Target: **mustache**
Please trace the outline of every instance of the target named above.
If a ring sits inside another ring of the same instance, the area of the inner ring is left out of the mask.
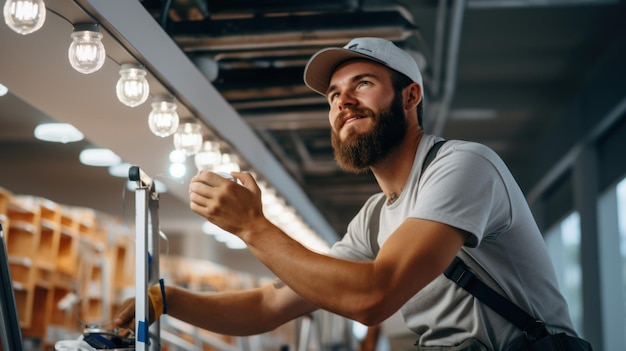
[[[335,121],[335,129],[340,130],[344,123],[345,115],[352,114],[360,116],[363,118],[371,117],[369,118],[375,118],[375,113],[371,109],[367,108],[354,107],[350,107],[345,109],[339,113]]]

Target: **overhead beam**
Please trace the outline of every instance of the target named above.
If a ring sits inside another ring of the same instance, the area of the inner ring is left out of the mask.
[[[506,8],[519,7],[535,7],[558,6],[594,5],[609,4],[614,4],[619,3],[619,0],[538,0],[468,0],[468,8],[479,9]]]
[[[301,188],[290,176],[259,139],[253,131],[237,113],[204,77],[168,34],[160,27],[154,19],[139,2],[132,2],[125,0],[78,0],[77,2],[100,21],[107,30],[129,50],[142,59],[143,63],[169,87],[174,95],[183,102],[188,109],[195,112],[196,117],[215,130],[240,153],[258,174],[268,181],[319,235],[329,243],[336,242],[338,236]]]
[[[396,9],[391,10],[361,11],[334,13],[320,13],[280,16],[257,16],[249,18],[240,18],[218,19],[208,18],[201,21],[183,21],[171,24],[168,28],[168,32],[184,50],[204,50],[216,52],[233,50],[238,51],[257,47],[272,48],[289,48],[307,46],[327,46],[332,39],[333,45],[344,44],[353,37],[368,35],[384,36],[391,40],[402,40],[418,29],[403,12]],[[291,28],[287,33],[284,28]]]

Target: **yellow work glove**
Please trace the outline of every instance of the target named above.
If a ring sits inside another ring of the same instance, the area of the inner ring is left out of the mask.
[[[148,291],[148,295],[152,308],[154,312],[154,321],[158,320],[162,314],[167,314],[167,305],[163,280],[161,279],[158,284],[151,286]]]

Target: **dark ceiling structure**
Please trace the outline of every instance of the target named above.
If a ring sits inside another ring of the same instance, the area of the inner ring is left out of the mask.
[[[236,147],[242,138],[255,139],[300,188],[332,228],[336,241],[367,198],[380,190],[371,174],[348,174],[338,168],[332,154],[326,100],[306,87],[301,77],[308,58],[322,47],[342,46],[355,37],[372,36],[388,38],[411,53],[421,67],[425,85],[425,131],[451,139],[463,139],[483,143],[495,150],[506,162],[527,194],[534,191],[551,165],[539,165],[542,155],[553,153],[552,164],[576,142],[577,135],[564,133],[560,126],[578,106],[579,92],[603,63],[603,57],[626,41],[626,2],[617,0],[275,0],[146,0],[141,2],[88,0],[49,0],[50,15],[41,31],[28,36],[17,35],[4,28],[0,28],[0,65],[0,81],[9,87],[9,94],[0,98],[0,185],[18,194],[34,194],[68,205],[85,206],[128,219],[132,216],[131,199],[121,200],[123,180],[111,177],[105,170],[79,164],[77,155],[85,146],[96,145],[113,149],[127,160],[146,167],[153,174],[165,172],[172,140],[158,140],[146,129],[149,103],[130,110],[117,102],[113,89],[121,61],[131,58],[146,61],[161,84],[192,90],[200,79],[208,91],[195,91],[192,105],[188,96],[179,94],[181,114],[186,106],[198,106],[198,98],[214,104],[210,112],[231,114],[210,116],[213,121],[231,119],[253,131],[236,134],[228,140]],[[109,31],[106,44],[109,57],[102,71],[87,77],[74,72],[66,61],[72,24],[94,15]],[[161,224],[171,236],[170,253],[192,255],[191,251],[203,245],[196,236],[184,247],[179,245],[176,233],[199,232],[200,220],[188,209],[185,184],[162,196]],[[69,144],[53,144],[34,140],[33,129],[38,123],[57,119],[71,123],[86,133],[87,140]],[[243,268],[243,253],[226,250],[221,255],[238,268]],[[171,62],[157,61],[165,56],[179,59]],[[124,12],[130,9],[135,17],[127,19]],[[188,73],[182,80],[176,67]],[[254,259],[245,265],[260,265]],[[545,150],[546,139],[553,145]],[[618,80],[609,84],[624,84]]]
[[[617,1],[500,1],[478,0],[437,1],[433,0],[324,1],[279,0],[265,1],[243,0],[147,0],[142,3],[182,50],[201,70],[225,99],[232,105],[284,167],[304,189],[340,236],[344,231],[346,224],[369,196],[379,190],[371,174],[347,174],[338,168],[333,158],[325,99],[308,89],[302,82],[304,66],[313,53],[326,46],[342,46],[354,37],[371,36],[387,38],[410,52],[423,70],[426,99],[425,130],[430,133],[484,143],[497,151],[527,187],[533,182],[525,172],[539,140],[547,137],[554,120],[564,115],[577,90],[603,50],[624,32],[624,3]]]

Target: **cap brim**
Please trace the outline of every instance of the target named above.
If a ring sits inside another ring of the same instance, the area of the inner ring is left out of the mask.
[[[307,86],[321,95],[326,95],[327,90],[329,85],[331,76],[338,65],[350,59],[359,58],[365,58],[377,62],[381,62],[374,58],[351,50],[340,48],[329,48],[320,51],[310,58],[306,66],[304,72],[304,81]]]

